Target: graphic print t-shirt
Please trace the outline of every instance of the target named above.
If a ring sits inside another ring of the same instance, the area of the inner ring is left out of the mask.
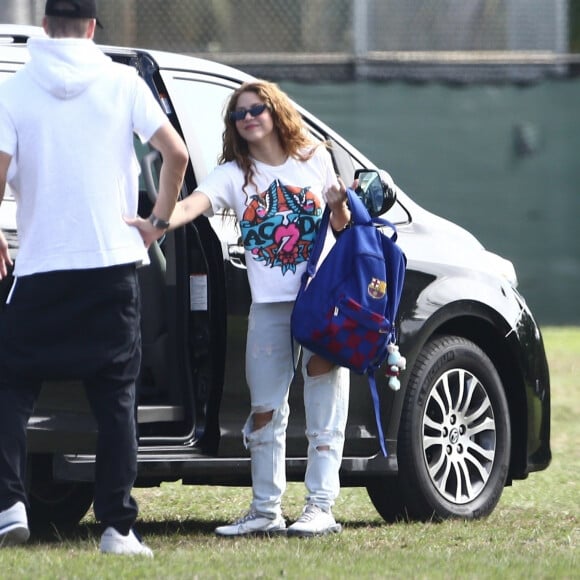
[[[271,166],[255,161],[254,186],[250,183],[243,192],[244,174],[235,162],[229,162],[216,168],[197,188],[211,199],[213,213],[223,209],[233,209],[240,225],[253,302],[277,302],[294,300],[299,289],[301,276],[305,269],[324,208],[323,192],[337,182],[330,155],[324,147],[318,147],[312,158],[306,161],[290,158],[281,166]]]

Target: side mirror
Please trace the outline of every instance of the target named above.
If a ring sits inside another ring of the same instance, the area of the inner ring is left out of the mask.
[[[354,176],[358,181],[358,185],[355,191],[359,196],[372,217],[376,217],[388,211],[394,204],[396,200],[396,191],[386,183],[382,181],[380,174],[377,170],[357,169]]]

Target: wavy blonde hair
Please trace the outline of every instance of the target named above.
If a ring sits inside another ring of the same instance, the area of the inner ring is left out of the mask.
[[[317,146],[321,145],[310,137],[300,114],[291,102],[288,96],[274,83],[263,80],[256,80],[243,83],[230,97],[224,114],[225,129],[223,133],[223,148],[219,160],[219,165],[234,160],[243,171],[245,179],[242,189],[247,195],[246,188],[250,183],[256,188],[254,180],[254,168],[247,141],[240,136],[235,125],[235,121],[230,120],[230,113],[236,109],[239,96],[243,93],[252,91],[263,103],[267,105],[273,120],[274,129],[277,133],[283,150],[286,155],[305,161],[312,157]]]

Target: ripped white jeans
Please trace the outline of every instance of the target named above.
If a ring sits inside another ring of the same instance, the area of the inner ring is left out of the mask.
[[[251,413],[243,429],[244,441],[251,454],[253,499],[252,506],[259,514],[273,518],[281,513],[281,499],[286,487],[285,461],[286,431],[289,415],[288,394],[293,375],[293,362],[298,360],[300,349],[296,344],[291,345],[290,319],[293,302],[252,304],[249,317],[246,353],[246,375],[251,397]],[[306,501],[314,503],[327,510],[334,504],[340,488],[339,471],[341,465],[349,398],[349,371],[335,366],[330,372],[315,376],[309,376],[306,368],[312,353],[306,349],[303,354],[302,369],[304,380],[304,397],[308,459],[305,480],[307,491]],[[253,413],[273,412],[272,419],[263,427],[253,431]]]

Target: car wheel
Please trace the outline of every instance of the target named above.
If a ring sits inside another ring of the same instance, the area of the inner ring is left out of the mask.
[[[392,523],[408,519],[407,512],[401,489],[399,483],[399,477],[389,477],[379,478],[366,485],[366,489],[373,505],[382,518],[388,523]]]
[[[82,519],[89,509],[92,503],[94,495],[94,487],[92,483],[82,482],[55,482],[52,475],[52,457],[48,455],[34,455],[29,458],[29,482],[28,491],[29,507],[28,514],[31,526],[42,527],[53,525],[66,527],[75,525]]]
[[[456,336],[445,336],[433,340],[426,345],[411,370],[402,413],[397,455],[401,485],[410,517],[423,520],[456,517],[470,519],[484,517],[493,511],[503,491],[509,467],[511,440],[509,412],[506,398],[500,378],[491,360],[479,347],[470,341]]]

